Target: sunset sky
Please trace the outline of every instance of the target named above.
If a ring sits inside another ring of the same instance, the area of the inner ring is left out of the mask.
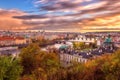
[[[69,32],[69,31],[79,32],[86,31],[84,32],[93,31],[120,31],[120,0],[0,0],[0,30],[39,30],[58,31],[65,31]]]

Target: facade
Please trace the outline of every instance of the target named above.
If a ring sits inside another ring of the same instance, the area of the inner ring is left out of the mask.
[[[20,44],[26,44],[27,42],[27,40],[23,38],[16,38],[15,40],[15,44],[19,45]]]
[[[16,37],[4,36],[0,36],[0,46],[4,46],[15,45],[26,44],[27,43],[27,39],[26,39],[22,37]]]
[[[95,38],[88,38],[84,36],[81,35],[79,36],[74,39],[69,40],[69,41],[74,42],[81,42],[90,43],[94,43],[96,41]]]
[[[74,62],[85,63],[89,60],[86,58],[82,58],[84,57],[76,55],[64,54],[60,54],[60,59],[63,63],[64,62],[70,63],[76,61]]]

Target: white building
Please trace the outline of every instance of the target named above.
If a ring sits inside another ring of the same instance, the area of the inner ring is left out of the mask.
[[[60,54],[60,59],[61,61],[70,63],[71,62],[75,62],[73,61],[81,63],[81,62],[84,63],[85,63],[89,60],[86,58],[82,58],[84,57],[76,55],[64,54]]]
[[[69,41],[74,42],[80,42],[91,43],[95,43],[96,38],[95,40],[95,38],[88,38],[84,36],[81,35],[79,36],[74,39],[69,40]]]

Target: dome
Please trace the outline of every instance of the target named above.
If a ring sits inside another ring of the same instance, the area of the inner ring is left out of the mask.
[[[68,46],[64,45],[63,45],[58,49],[64,49],[68,48]]]
[[[107,38],[105,41],[105,43],[111,43],[112,42],[111,38]]]

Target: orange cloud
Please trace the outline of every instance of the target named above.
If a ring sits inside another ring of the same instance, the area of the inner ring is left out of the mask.
[[[88,20],[84,21],[82,22],[87,24],[82,25],[84,26],[84,29],[88,30],[92,29],[90,30],[96,30],[94,29],[99,30],[120,30],[120,14],[116,14],[114,15],[110,15],[112,16],[108,15],[110,16],[98,17],[92,20],[91,20],[86,21]]]
[[[0,30],[21,30],[29,28],[31,28],[31,26],[29,25],[24,24],[23,21],[23,20],[13,18],[13,16],[24,15],[25,13],[18,10],[8,10],[0,9]]]
[[[52,30],[73,31],[71,30],[77,31],[77,30],[81,32],[82,31],[86,31],[107,30],[120,30],[120,0],[95,0],[97,1],[91,0],[52,0],[35,0],[38,1],[34,4],[37,5],[38,5],[37,8],[39,13],[31,14],[31,15],[18,10],[5,10],[1,9],[0,12],[0,22],[1,24],[0,29],[15,29],[13,30],[19,29],[23,30],[24,29],[37,29]],[[44,12],[43,13],[45,14],[38,14],[40,13]]]

